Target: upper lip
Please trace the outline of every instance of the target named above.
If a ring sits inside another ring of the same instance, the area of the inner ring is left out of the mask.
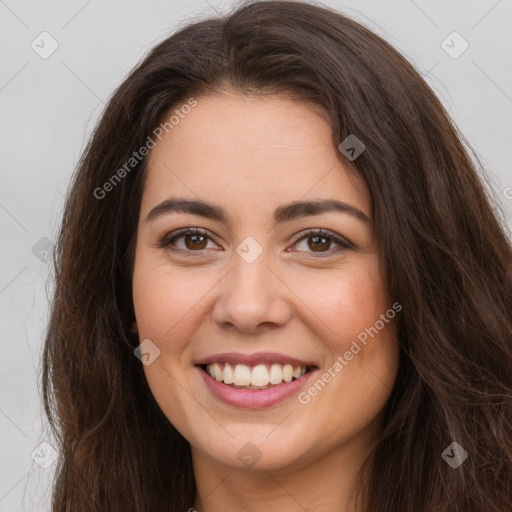
[[[243,364],[249,366],[253,366],[259,364],[290,364],[294,366],[316,366],[315,362],[300,359],[279,353],[267,352],[263,352],[251,354],[246,354],[231,352],[225,353],[216,354],[202,358],[195,363],[197,365],[203,365],[213,363]]]

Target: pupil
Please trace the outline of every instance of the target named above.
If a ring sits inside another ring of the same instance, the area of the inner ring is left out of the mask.
[[[324,249],[328,248],[329,242],[329,240],[325,237],[319,236],[315,236],[310,239],[313,240],[313,245],[309,244],[312,249],[320,249],[324,248]],[[318,243],[321,239],[323,242]],[[326,247],[321,247],[324,246]]]
[[[200,249],[204,248],[203,246],[199,247],[198,242],[197,244],[198,239],[204,239],[202,240],[203,244],[204,242],[205,237],[202,235],[187,235],[186,238],[187,242],[189,242],[193,239],[194,240],[191,245],[191,247],[189,246],[188,248],[200,248]],[[201,244],[201,241],[199,241],[199,244]]]

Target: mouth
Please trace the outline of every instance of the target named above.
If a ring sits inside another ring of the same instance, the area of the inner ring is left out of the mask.
[[[271,389],[281,385],[303,379],[308,374],[319,368],[313,365],[306,365],[286,363],[274,363],[270,364],[260,363],[253,365],[248,365],[240,363],[235,364],[227,362],[213,362],[195,365],[213,380],[228,387],[235,389],[259,391]]]
[[[206,387],[214,398],[230,406],[236,407],[258,409],[276,406],[299,393],[308,383],[319,370],[318,364],[312,361],[303,360],[282,354],[270,352],[264,352],[249,354],[231,352],[220,354],[211,355],[195,362],[195,366],[198,370]]]

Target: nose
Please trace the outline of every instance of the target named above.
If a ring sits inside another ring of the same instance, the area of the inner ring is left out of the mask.
[[[285,326],[291,316],[291,307],[289,301],[289,290],[269,266],[266,258],[262,255],[252,263],[247,263],[235,253],[233,266],[218,285],[218,296],[212,311],[213,320],[216,324],[224,329],[235,329],[242,332],[253,333],[262,332],[268,329]]]

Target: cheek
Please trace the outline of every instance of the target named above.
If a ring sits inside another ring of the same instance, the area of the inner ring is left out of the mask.
[[[309,325],[316,331],[317,338],[322,340],[323,349],[328,351],[330,355],[325,362],[327,370],[335,375],[333,389],[337,387],[347,401],[349,396],[360,397],[363,392],[367,398],[384,393],[393,385],[398,365],[398,345],[396,341],[395,319],[397,312],[393,309],[387,293],[384,280],[380,274],[377,258],[369,257],[364,262],[341,269],[337,272],[329,272],[323,277],[319,275],[314,279],[303,279],[296,291],[298,296],[303,297],[306,305],[300,314],[308,320]],[[339,365],[333,367],[337,360]]]
[[[194,318],[199,314],[206,292],[214,287],[216,281],[208,271],[200,272],[189,269],[175,269],[171,271],[166,263],[156,263],[148,258],[141,257],[135,268],[133,280],[133,300],[140,337],[163,341],[171,339],[179,340],[186,336],[195,324]]]
[[[187,434],[188,438],[194,439],[190,427],[197,418],[203,418],[204,411],[198,402],[190,399],[191,395],[183,369],[191,362],[188,347],[192,332],[197,326],[202,296],[214,285],[191,277],[195,272],[186,270],[180,271],[175,269],[171,272],[165,263],[157,262],[149,256],[143,255],[136,261],[133,278],[133,299],[140,340],[149,339],[155,343],[161,351],[152,364],[142,367],[153,396],[165,415],[182,434]],[[200,281],[203,285],[197,286]]]
[[[373,325],[390,306],[385,287],[385,283],[379,273],[377,259],[369,255],[365,260],[336,270],[322,273],[315,269],[310,276],[305,276],[297,282],[294,291],[304,304],[303,314],[308,316],[313,324],[318,326],[319,331],[323,334],[322,339],[328,340],[332,349],[343,349],[344,344],[349,343],[367,328]]]

